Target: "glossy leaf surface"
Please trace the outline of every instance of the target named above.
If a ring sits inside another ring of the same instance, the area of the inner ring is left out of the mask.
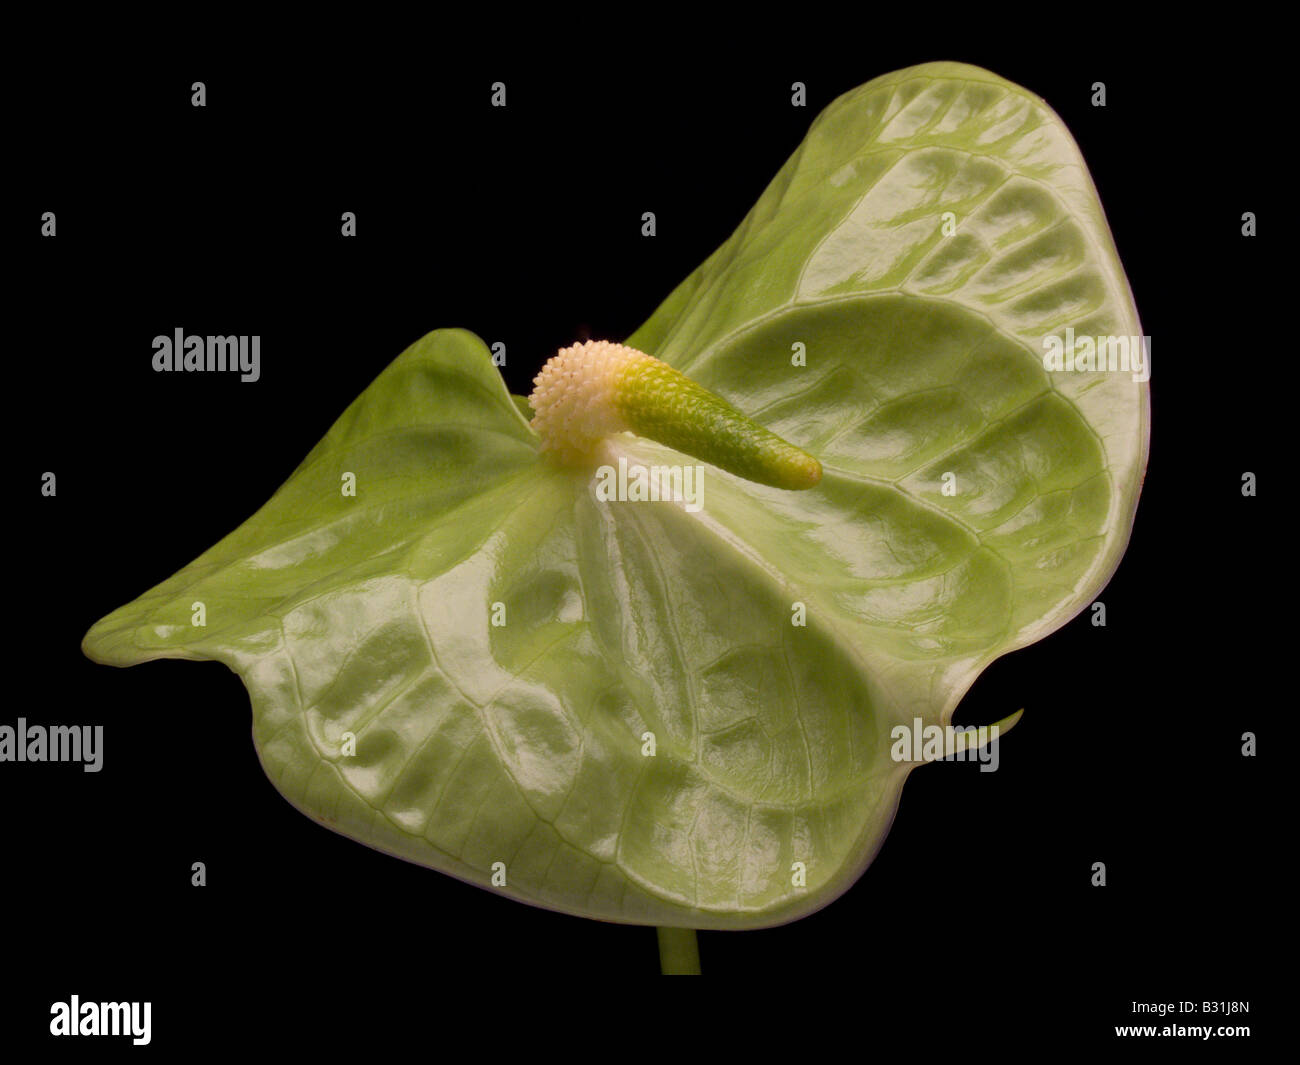
[[[761,926],[793,919],[830,901],[858,877],[885,838],[910,766],[890,760],[890,728],[915,719],[944,724],[979,671],[998,655],[1043,637],[1084,608],[1110,576],[1127,542],[1147,453],[1147,387],[1128,373],[1045,370],[1043,338],[1059,334],[1141,336],[1136,310],[1086,167],[1060,120],[1036,97],[976,67],[935,63],[878,78],[832,103],[729,241],[676,290],[628,343],[661,358],[823,462],[823,482],[799,493],[760,486],[707,466],[702,505],[598,500],[591,470],[552,466],[477,337],[441,329],[411,346],[354,402],[271,500],[241,527],[172,578],[95,624],[83,645],[94,660],[121,666],[161,657],[221,660],[241,675],[252,697],[254,740],[267,773],[287,799],[321,823],[382,849],[487,887],[503,862],[506,895],[551,908],[611,920],[708,928]],[[606,443],[606,461],[681,465],[693,460],[627,434]],[[191,625],[193,603],[205,603],[207,627]],[[356,497],[340,492],[344,474],[356,475]],[[792,884],[793,863],[806,866],[806,886]]]

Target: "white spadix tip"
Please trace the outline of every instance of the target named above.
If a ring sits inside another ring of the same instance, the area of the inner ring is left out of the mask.
[[[616,400],[619,382],[626,369],[639,360],[651,360],[650,356],[627,346],[606,341],[588,341],[562,349],[546,363],[534,380],[535,387],[528,400],[535,414],[531,425],[541,438],[543,451],[557,452],[561,458],[576,458],[587,453],[602,438],[628,428],[620,414]]]

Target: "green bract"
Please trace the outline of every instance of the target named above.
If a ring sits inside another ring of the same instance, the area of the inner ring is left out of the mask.
[[[268,776],[293,804],[323,824],[387,851],[487,887],[500,861],[510,897],[589,917],[667,926],[750,927],[783,923],[824,905],[857,879],[885,837],[910,765],[890,760],[892,726],[948,722],[961,696],[990,660],[1054,631],[1088,603],[1113,571],[1128,539],[1148,447],[1147,387],[1131,373],[1044,369],[1049,336],[1141,336],[1136,309],[1086,167],[1061,121],[1038,98],[978,68],[944,63],[901,70],[847,93],[827,109],[732,237],[675,291],[627,344],[659,357],[824,464],[822,483],[803,492],[764,487],[707,466],[703,507],[598,500],[592,470],[552,465],[475,335],[440,329],[411,346],[354,402],[279,491],[250,520],[172,578],[95,624],[83,645],[94,660],[120,666],[163,657],[221,660],[242,676],[252,698],[255,743]],[[609,454],[651,466],[693,460],[627,434],[608,441]],[[194,603],[206,605],[206,628],[191,625]],[[793,863],[805,863],[806,887],[792,884]]]

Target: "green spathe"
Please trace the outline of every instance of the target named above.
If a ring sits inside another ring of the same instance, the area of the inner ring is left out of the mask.
[[[961,696],[990,660],[1054,631],[1091,602],[1115,568],[1128,540],[1148,447],[1147,387],[1130,374],[1052,372],[1043,366],[1044,337],[1144,335],[1088,172],[1068,132],[1041,100],[983,70],[935,63],[878,78],[832,103],[729,241],[678,287],[628,343],[668,363],[823,463],[822,482],[798,493],[751,483],[711,467],[701,509],[598,501],[591,471],[553,468],[476,336],[442,329],[413,344],[354,402],[279,491],[250,520],[169,580],[95,624],[84,644],[93,659],[122,666],[162,656],[221,660],[241,675],[251,693],[255,744],[270,779],[295,806],[336,831],[523,901],[606,920],[698,928],[760,927],[792,920],[828,903],[855,881],[885,839],[910,765],[890,759],[893,726],[947,725]],[[649,467],[688,463],[677,451],[623,434],[606,441],[610,457]],[[194,601],[207,604],[207,627],[189,624]],[[355,473],[355,496],[339,492],[343,472]]]

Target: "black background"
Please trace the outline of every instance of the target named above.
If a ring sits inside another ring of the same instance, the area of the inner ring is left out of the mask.
[[[179,569],[254,513],[356,395],[407,345],[431,329],[459,325],[507,346],[509,385],[523,394],[544,358],[577,338],[624,338],[735,228],[827,103],[872,76],[942,57],[981,64],[1045,97],[1075,134],[1098,187],[1154,353],[1151,461],[1128,554],[1103,594],[1109,625],[1094,629],[1086,612],[1047,640],[995,662],[969,691],[956,723],[984,723],[1026,708],[992,775],[969,763],[929,766],[910,776],[891,835],[863,879],[824,911],[780,929],[700,935],[703,969],[718,987],[755,987],[728,1021],[797,1033],[835,1016],[864,1036],[926,1040],[950,1030],[978,1041],[1039,1037],[1069,1045],[1113,1042],[1110,1026],[1135,1022],[1130,1001],[1250,1000],[1256,1040],[1275,1023],[1262,970],[1280,930],[1276,852],[1295,841],[1272,797],[1282,698],[1272,689],[1285,626],[1272,616],[1292,585],[1277,552],[1276,374],[1295,360],[1285,328],[1272,318],[1265,250],[1281,228],[1277,147],[1257,56],[1172,57],[1171,46],[984,48],[958,35],[940,47],[773,48],[762,63],[725,46],[690,54],[659,49],[624,63],[595,54],[468,48],[446,39],[368,63],[245,55],[83,68],[53,57],[11,99],[15,169],[6,240],[19,269],[9,292],[20,345],[8,358],[17,548],[8,591],[11,692],[1,722],[104,724],[105,768],[0,763],[7,969],[20,976],[0,1006],[3,1040],[62,1049],[95,1041],[48,1038],[49,1003],[62,998],[153,1001],[155,1049],[238,1038],[243,1016],[284,1035],[374,1028],[384,1016],[436,1026],[489,994],[511,1015],[557,998],[556,1025],[580,1022],[591,994],[618,996],[629,1024],[658,1010],[631,978],[658,972],[654,931],[576,919],[527,907],[373,851],[315,825],[280,798],[257,764],[243,684],[218,663],[160,662],[119,672],[83,659],[79,643],[91,623]],[[173,331],[262,335],[262,380],[152,372],[152,337]],[[508,83],[508,108],[488,106],[494,80]],[[38,236],[44,210],[57,211],[57,239]],[[1240,236],[1244,210],[1260,215],[1260,237]],[[358,213],[358,237],[339,236],[342,211]],[[206,81],[207,108],[190,107],[191,81]],[[1240,755],[1244,730],[1260,736],[1259,758]],[[1259,475],[1260,497],[1241,497],[1244,470]],[[191,862],[207,863],[208,887],[190,887]],[[807,83],[807,108],[790,107],[791,82]],[[1092,862],[1107,863],[1108,887],[1089,886]],[[45,470],[58,473],[58,497],[38,494]],[[657,213],[658,236],[639,235],[645,210]],[[1107,107],[1091,107],[1092,82],[1106,82]]]

